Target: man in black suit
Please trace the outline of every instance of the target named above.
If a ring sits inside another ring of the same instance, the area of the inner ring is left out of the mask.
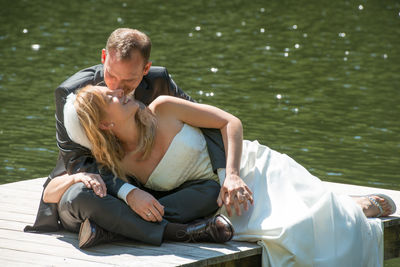
[[[191,240],[216,242],[229,240],[233,233],[229,222],[215,216],[195,224],[186,224],[197,219],[209,216],[218,209],[217,198],[220,192],[220,185],[214,181],[208,180],[191,181],[170,192],[156,192],[145,189],[131,176],[129,184],[115,177],[110,171],[99,169],[89,150],[71,140],[65,129],[63,111],[66,98],[72,92],[89,84],[105,84],[111,89],[123,89],[126,95],[130,94],[147,105],[159,95],[170,95],[193,101],[191,97],[185,94],[171,78],[165,67],[153,67],[149,61],[151,46],[151,42],[147,35],[137,30],[122,28],[114,31],[108,39],[106,49],[102,50],[102,63],[80,71],[63,82],[55,91],[56,111],[57,144],[60,152],[57,164],[44,185],[44,189],[56,177],[60,182],[62,196],[58,203],[45,203],[42,197],[34,227],[28,226],[24,230],[33,232],[56,231],[62,227],[74,232],[80,231],[80,247],[88,247],[104,241],[112,240],[116,234],[148,243],[158,245],[164,240],[175,240],[174,233],[185,224],[186,238]],[[225,154],[220,132],[214,129],[203,129],[214,171],[225,166]],[[90,189],[83,183],[66,182],[69,175],[78,174],[91,184]]]

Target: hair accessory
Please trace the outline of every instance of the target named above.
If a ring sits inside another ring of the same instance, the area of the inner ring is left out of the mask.
[[[68,135],[71,140],[76,143],[89,149],[91,149],[92,146],[86,135],[85,131],[79,121],[78,115],[75,108],[74,103],[76,99],[76,94],[71,93],[66,97],[66,102],[64,106],[64,125],[66,129]]]

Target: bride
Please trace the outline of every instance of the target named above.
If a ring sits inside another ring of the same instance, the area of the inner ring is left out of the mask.
[[[263,266],[379,266],[383,263],[382,246],[382,225],[380,219],[367,219],[367,217],[387,216],[395,212],[395,205],[389,197],[381,194],[360,197],[338,196],[325,187],[321,181],[288,156],[277,152],[256,142],[242,140],[242,125],[239,119],[216,107],[194,103],[173,97],[165,96],[159,97],[147,107],[142,104],[123,95],[122,90],[111,90],[106,87],[88,85],[77,94],[68,96],[65,109],[74,108],[80,122],[73,127],[67,125],[70,118],[65,118],[66,128],[72,140],[91,149],[93,155],[98,163],[112,170],[116,176],[123,178],[132,174],[146,187],[156,190],[170,190],[182,184],[188,176],[194,179],[214,179],[222,185],[218,200],[221,213],[228,216],[235,230],[233,240],[257,242],[263,247]],[[204,138],[198,127],[220,129],[222,134],[227,157],[226,168],[218,170],[218,175],[213,173]]]

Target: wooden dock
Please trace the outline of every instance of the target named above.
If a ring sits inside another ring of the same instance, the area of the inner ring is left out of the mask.
[[[230,242],[223,244],[200,243],[198,244],[167,242],[159,247],[147,245],[138,242],[128,241],[101,245],[85,250],[79,250],[78,245],[77,234],[62,231],[55,233],[42,234],[24,233],[23,229],[26,225],[34,222],[45,177],[36,179],[0,185],[0,266],[62,266],[66,265],[83,266],[259,266],[261,262],[261,247],[254,243],[240,242]],[[400,212],[398,211],[394,216],[383,219],[385,227],[384,237],[385,251],[385,260],[400,256]],[[359,195],[379,192],[391,195],[400,209],[400,192],[396,191],[332,183],[325,183],[337,193]]]

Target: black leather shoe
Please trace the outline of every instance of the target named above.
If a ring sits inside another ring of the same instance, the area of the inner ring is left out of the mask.
[[[85,219],[85,221],[81,224],[79,234],[79,247],[82,248],[88,248],[96,245],[101,243],[105,243],[113,241],[118,241],[124,239],[122,236],[109,232],[96,225],[95,223],[90,221],[89,219]]]
[[[228,218],[223,215],[218,214],[211,218],[195,223],[191,224],[187,227],[186,234],[189,238],[188,242],[208,242],[223,243],[231,240],[234,234],[234,230],[232,225]]]

